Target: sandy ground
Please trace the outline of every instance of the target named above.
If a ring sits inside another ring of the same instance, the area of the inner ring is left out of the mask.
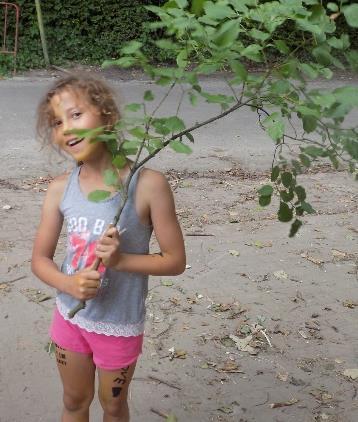
[[[305,224],[295,239],[288,239],[289,225],[276,222],[275,204],[263,210],[257,204],[256,189],[268,180],[266,172],[247,170],[241,161],[219,153],[213,156],[202,151],[206,165],[196,166],[196,158],[178,168],[163,166],[175,193],[177,212],[184,232],[189,267],[182,276],[150,279],[145,346],[131,387],[130,404],[133,422],[157,422],[172,412],[181,422],[202,421],[269,422],[305,421],[354,422],[358,420],[357,380],[349,370],[358,368],[357,312],[358,308],[357,269],[357,241],[358,237],[357,190],[355,182],[345,172],[333,172],[326,168],[301,176],[317,214],[305,218]],[[54,303],[54,291],[41,283],[30,273],[30,257],[33,238],[48,181],[60,171],[55,164],[45,174],[43,170],[47,158],[39,153],[31,158],[31,170],[21,171],[28,163],[24,157],[15,172],[10,158],[2,159],[0,185],[0,422],[58,422],[61,406],[61,386],[56,373],[54,357],[46,353],[47,333]],[[91,421],[101,421],[97,398],[92,407]],[[65,240],[61,237],[56,259],[60,263]]]

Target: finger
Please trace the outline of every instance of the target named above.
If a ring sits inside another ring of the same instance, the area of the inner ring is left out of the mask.
[[[96,270],[89,270],[85,275],[86,280],[99,280],[101,278],[101,274]]]
[[[98,240],[97,245],[102,245],[106,246],[111,245],[119,242],[118,241],[118,240],[111,237],[106,236]]]
[[[110,224],[103,234],[103,237],[107,236],[110,237],[112,236],[117,232],[117,228],[115,227],[111,224]]]

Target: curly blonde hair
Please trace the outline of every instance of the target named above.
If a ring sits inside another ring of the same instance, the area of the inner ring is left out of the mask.
[[[108,130],[113,129],[114,124],[121,118],[120,112],[115,100],[115,95],[111,89],[105,82],[90,75],[72,74],[56,81],[41,100],[37,110],[37,120],[36,131],[37,139],[41,142],[42,146],[47,146],[52,145],[52,125],[54,117],[53,111],[50,103],[52,98],[56,95],[66,90],[72,91],[77,95],[81,96],[91,105],[97,108],[100,112],[104,125]]]

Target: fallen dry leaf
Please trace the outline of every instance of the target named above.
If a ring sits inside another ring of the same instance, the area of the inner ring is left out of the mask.
[[[317,265],[321,265],[325,262],[317,258],[311,256],[306,253],[302,253],[300,256]]]
[[[282,373],[278,373],[277,375],[277,378],[281,381],[286,382],[288,379],[289,374],[286,372]]]
[[[242,339],[234,335],[229,335],[230,339],[232,339],[235,343],[239,351],[247,352],[252,355],[256,355],[258,354],[258,350],[250,345],[253,339],[253,338],[252,334]]]
[[[239,256],[240,254],[240,252],[236,250],[229,250],[228,252],[233,256]]]
[[[288,275],[285,271],[281,270],[277,271],[276,270],[273,274],[275,278],[280,279],[288,279]]]
[[[343,306],[348,308],[353,309],[358,306],[358,302],[357,301],[347,300],[343,302]]]
[[[288,406],[290,406],[298,402],[300,400],[293,398],[291,400],[284,402],[271,403],[269,406],[271,407],[269,408],[278,408]]]
[[[346,369],[343,373],[343,375],[354,380],[358,378],[358,369]]]
[[[345,259],[347,255],[347,254],[348,253],[344,252],[334,249],[331,250],[331,251],[334,258],[336,258],[338,260]]]
[[[240,370],[238,365],[236,362],[229,360],[225,362],[224,363],[223,365],[216,368],[216,370],[219,372],[232,373],[244,373],[244,372]]]

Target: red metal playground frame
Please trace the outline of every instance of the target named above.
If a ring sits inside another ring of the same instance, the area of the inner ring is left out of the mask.
[[[3,54],[9,54],[13,55],[14,59],[14,68],[13,72],[16,73],[16,63],[18,44],[18,32],[19,22],[20,10],[19,6],[13,3],[4,2],[0,2],[0,7],[2,7],[4,14],[3,37],[0,53]],[[15,15],[16,16],[15,27],[14,44],[13,49],[9,50],[7,46],[8,34],[8,11],[14,9]]]

